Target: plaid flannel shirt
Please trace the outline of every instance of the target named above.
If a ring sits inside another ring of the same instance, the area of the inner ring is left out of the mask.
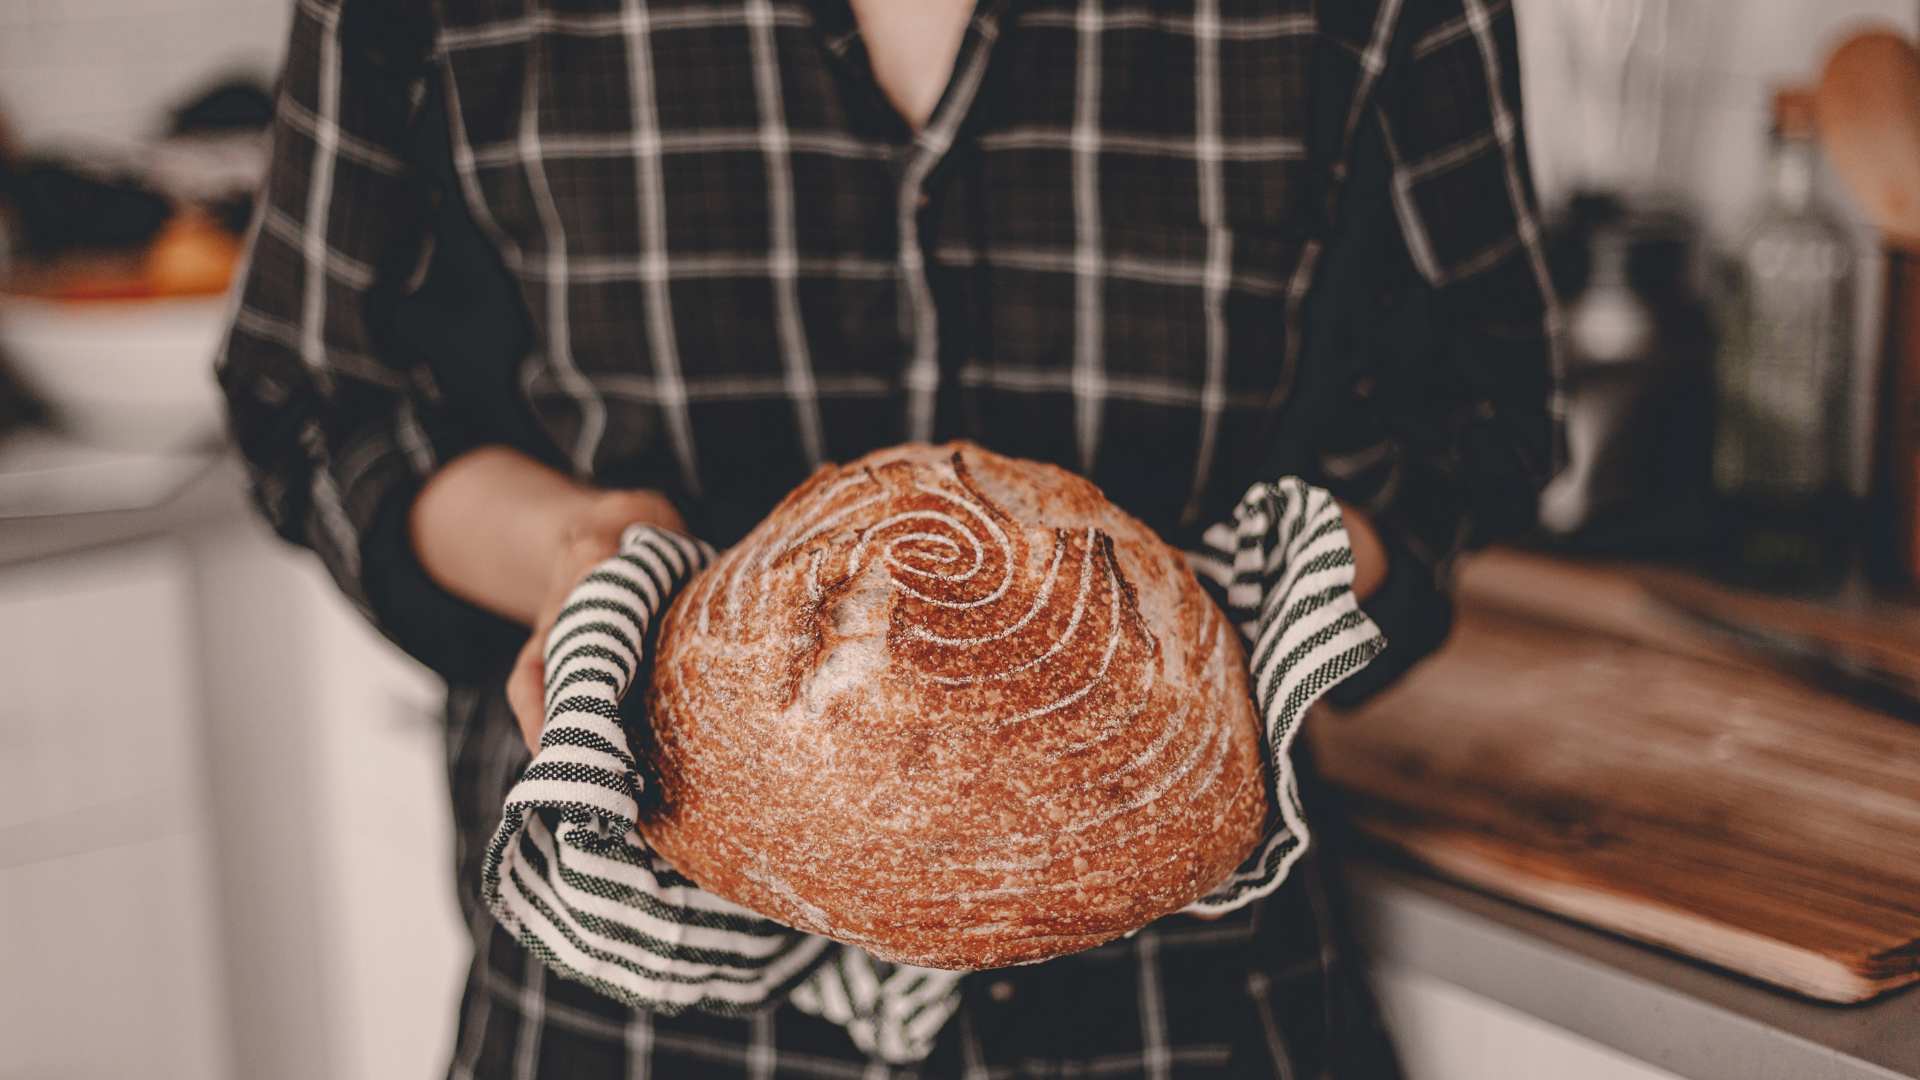
[[[1504,0],[982,0],[969,25],[948,90],[923,131],[910,132],[873,83],[846,0],[614,0],[438,3],[300,0],[275,129],[275,156],[221,377],[262,508],[285,536],[316,549],[347,593],[400,643],[466,687],[490,673],[515,632],[426,584],[405,543],[404,507],[439,464],[481,442],[509,442],[590,482],[664,489],[710,541],[727,542],[817,465],[909,438],[968,437],[997,451],[1065,464],[1183,547],[1228,514],[1250,481],[1298,472],[1373,511],[1397,553],[1431,569],[1472,538],[1525,521],[1552,448],[1554,320],[1520,139],[1514,25]],[[461,771],[522,765],[506,753],[473,760],[454,725],[455,798],[503,782]],[[500,804],[459,808],[466,835]],[[497,932],[476,915],[477,942]]]

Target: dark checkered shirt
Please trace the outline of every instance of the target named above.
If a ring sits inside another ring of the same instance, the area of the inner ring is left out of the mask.
[[[1552,457],[1555,322],[1520,135],[1516,41],[1507,0],[980,0],[944,96],[923,131],[910,131],[877,88],[845,0],[299,0],[275,128],[275,152],[243,294],[219,372],[262,507],[284,536],[316,549],[347,593],[396,641],[448,676],[456,691],[450,735],[465,892],[523,752],[498,697],[499,667],[525,632],[460,603],[427,582],[406,542],[405,507],[439,464],[480,443],[510,443],[591,483],[665,490],[706,538],[726,545],[816,466],[904,440],[958,438],[1075,469],[1181,547],[1226,514],[1250,481],[1296,472],[1369,509],[1383,525],[1399,577],[1433,577],[1462,545],[1525,524]],[[1237,1068],[1261,1075],[1351,1075],[1338,1048],[1376,1033],[1323,933],[1254,949],[1252,921],[1210,935],[1187,923],[1011,977],[1062,992],[1132,963],[1117,992],[1140,1008],[1111,1040],[1063,1040],[1022,1023],[1068,1024],[1077,1006],[1000,1010],[976,987],[927,1069],[974,1077],[1077,1069],[1154,1077]],[[470,904],[478,952],[455,1073],[528,1076],[564,1064],[579,1076],[716,1069],[762,1076],[861,1073],[846,1047],[780,1010],[758,1023],[649,1019],[551,979]],[[1207,942],[1184,983],[1144,973],[1191,941]],[[1324,930],[1304,881],[1274,898]],[[1436,633],[1377,617],[1394,644],[1438,640]]]

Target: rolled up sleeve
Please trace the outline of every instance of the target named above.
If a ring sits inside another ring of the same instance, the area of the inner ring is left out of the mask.
[[[1313,292],[1306,304],[1301,368],[1259,478],[1299,474],[1371,515],[1393,561],[1388,583],[1363,606],[1390,641],[1386,652],[1331,696],[1350,701],[1387,684],[1442,643],[1452,620],[1447,590],[1452,562],[1462,551],[1531,528],[1538,493],[1558,465],[1557,310],[1546,268],[1520,121],[1517,50],[1510,4],[1477,0],[1408,0],[1396,25],[1388,59],[1358,124]]]
[[[430,33],[411,5],[339,0],[302,0],[297,6],[272,132],[272,158],[234,321],[217,366],[236,441],[248,464],[256,503],[280,535],[316,552],[348,598],[391,639],[444,674],[454,674],[525,634],[434,587],[413,556],[405,520],[414,495],[440,464],[475,444],[469,428],[445,401],[426,365],[399,358],[380,329],[379,311],[418,286],[431,251],[436,191],[406,160],[403,148],[423,101]]]

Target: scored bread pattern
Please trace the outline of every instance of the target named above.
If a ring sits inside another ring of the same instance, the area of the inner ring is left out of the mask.
[[[664,618],[649,694],[650,751],[667,809],[640,822],[654,848],[704,887],[787,924],[855,944],[885,960],[932,968],[975,969],[1038,960],[1090,947],[1187,905],[1232,871],[1261,839],[1267,807],[1258,728],[1240,643],[1174,550],[1084,480],[1054,467],[958,445],[892,448],[815,476],[693,584]]]
[[[1032,538],[994,503],[973,492],[963,465],[938,484],[920,476],[903,477],[891,487],[872,469],[857,470],[802,502],[810,527],[756,541],[754,536],[730,551],[689,597],[701,635],[746,640],[768,621],[773,591],[753,584],[782,560],[803,561],[806,598],[815,605],[876,569],[885,576],[887,591],[900,593],[891,622],[906,639],[895,654],[928,680],[946,687],[987,689],[1050,665],[1073,667],[1051,673],[1057,692],[1028,702],[1023,709],[980,711],[994,731],[1082,705],[1103,690],[1119,699],[1103,702],[1103,735],[1137,707],[1145,665],[1158,646],[1140,619],[1108,536],[1093,528],[1053,530],[1044,573],[1033,589],[1016,588],[1032,556]],[[836,631],[860,619],[867,590],[856,589],[835,611]],[[1084,743],[1060,746],[1060,755],[1084,748]]]
[[[642,783],[616,709],[640,668],[648,630],[676,592],[714,557],[706,544],[640,525],[623,537],[622,552],[583,582],[547,640],[547,721],[538,755],[511,793],[484,867],[483,894],[497,919],[554,970],[633,1006],[674,1014],[690,1007],[730,1016],[752,1012],[785,996],[803,1010],[844,1026],[863,1050],[896,1064],[922,1059],[957,1004],[960,973],[886,964],[853,947],[782,926],[701,890],[657,855],[635,828]],[[1230,521],[1214,528],[1186,559],[1250,641],[1254,696],[1265,725],[1278,807],[1266,841],[1230,878],[1189,909],[1219,913],[1267,894],[1279,885],[1307,839],[1286,751],[1308,704],[1379,652],[1385,642],[1351,595],[1352,560],[1334,501],[1324,492],[1290,478],[1250,489]]]

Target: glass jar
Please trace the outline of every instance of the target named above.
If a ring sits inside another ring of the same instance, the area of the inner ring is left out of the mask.
[[[1741,583],[1771,588],[1804,589],[1836,584],[1846,573],[1852,531],[1845,462],[1846,406],[1852,351],[1852,253],[1844,225],[1814,197],[1817,152],[1813,98],[1805,91],[1783,90],[1776,95],[1769,195],[1764,209],[1743,236],[1731,268],[1731,287],[1716,365],[1715,488],[1723,506],[1724,570]]]

